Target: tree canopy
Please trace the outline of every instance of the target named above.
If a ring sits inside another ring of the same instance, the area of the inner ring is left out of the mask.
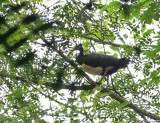
[[[0,63],[0,122],[38,122],[42,123],[49,122],[102,122],[128,123],[143,122],[160,122],[160,89],[159,85],[160,79],[160,27],[159,23],[160,13],[160,2],[157,0],[105,0],[107,1],[95,0],[86,1],[72,0],[63,1],[59,0],[55,1],[32,0],[28,1],[20,0],[13,1],[7,0],[2,0],[0,8]],[[85,54],[94,53],[107,54],[118,58],[127,57],[131,59],[130,65],[125,69],[121,69],[110,77],[108,81],[104,79],[100,85],[99,82],[102,76],[94,76],[87,73],[82,68],[75,60],[78,52],[73,52],[73,47],[82,42]]]

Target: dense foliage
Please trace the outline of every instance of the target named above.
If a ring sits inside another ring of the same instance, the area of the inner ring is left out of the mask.
[[[84,3],[83,1],[73,0],[63,2],[59,0],[55,1],[32,0],[28,1],[20,0],[13,1],[7,0],[2,0],[0,8],[0,73],[0,122],[74,122],[127,122],[131,123],[140,122],[160,121],[160,89],[159,85],[160,79],[160,27],[159,23],[160,13],[160,2],[157,0],[108,0],[104,1],[98,0],[94,0],[89,3]],[[112,55],[116,57],[130,57],[131,62],[128,68],[120,70],[114,74],[108,80],[103,80],[101,85],[96,83],[102,78],[99,76],[93,76],[86,73],[76,61],[77,52],[73,52],[74,45],[82,43],[86,54],[93,52]]]

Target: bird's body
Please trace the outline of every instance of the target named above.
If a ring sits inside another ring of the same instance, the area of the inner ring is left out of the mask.
[[[116,72],[118,69],[127,67],[127,66],[129,63],[129,59],[125,58],[118,59],[118,58],[108,55],[100,54],[92,54],[84,55],[83,52],[83,48],[81,44],[79,45],[78,45],[76,49],[80,51],[80,53],[77,57],[77,62],[89,73],[95,75],[104,75],[106,73],[107,73],[106,75],[110,75]]]

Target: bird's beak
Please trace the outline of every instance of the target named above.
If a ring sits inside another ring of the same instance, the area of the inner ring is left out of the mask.
[[[79,50],[77,48],[77,44],[73,49],[72,51]]]
[[[73,48],[72,52],[73,51],[77,50],[77,47]]]

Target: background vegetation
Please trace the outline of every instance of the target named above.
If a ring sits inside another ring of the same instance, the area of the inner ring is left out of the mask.
[[[0,122],[37,122],[41,123],[54,121],[55,122],[116,122],[126,123],[144,122],[156,121],[160,120],[160,90],[159,86],[160,78],[160,28],[159,24],[160,10],[160,2],[157,0],[108,0],[104,1],[98,0],[94,0],[93,3],[83,3],[83,1],[74,0],[70,1],[54,1],[50,2],[41,0],[32,0],[28,1],[20,0],[13,1],[7,0],[2,0],[0,8],[0,86]],[[93,52],[112,55],[116,57],[130,57],[132,61],[127,69],[123,69],[114,74],[109,82],[110,86],[107,86],[107,82],[104,80],[101,85],[97,84],[101,77],[88,75],[75,60],[77,53],[72,51],[74,46],[80,42],[82,43],[86,54]]]

